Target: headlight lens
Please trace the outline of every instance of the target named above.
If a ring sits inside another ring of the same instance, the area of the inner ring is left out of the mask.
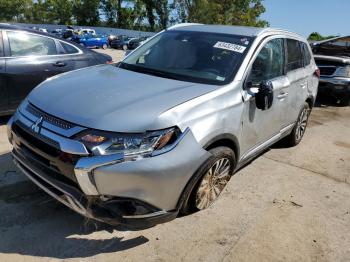
[[[334,75],[340,77],[350,77],[350,66],[344,66],[346,67],[341,67],[337,69]]]
[[[176,141],[181,132],[177,127],[138,134],[114,133],[110,132],[96,131],[93,130],[83,134],[76,139],[80,140],[94,155],[108,155],[120,153],[124,154],[125,157],[144,157],[151,156],[153,152],[165,149]]]

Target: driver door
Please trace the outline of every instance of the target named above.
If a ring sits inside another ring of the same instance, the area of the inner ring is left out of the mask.
[[[243,155],[242,159],[249,158],[276,141],[280,138],[280,131],[282,127],[282,112],[288,109],[288,93],[290,83],[288,79],[285,75],[285,63],[284,40],[281,38],[267,38],[259,47],[248,68],[249,68],[244,85],[243,91],[244,109],[242,120],[241,138],[242,144],[241,144]],[[273,91],[273,99],[271,107],[265,110],[257,109],[256,104],[255,97],[260,85],[264,81],[268,81],[272,83]]]
[[[7,89],[10,110],[16,108],[21,101],[25,98],[34,87],[48,78],[58,73],[59,67],[55,66],[57,59],[57,47],[54,39],[36,34],[19,31],[6,31],[4,34],[4,44],[7,45],[6,63]]]

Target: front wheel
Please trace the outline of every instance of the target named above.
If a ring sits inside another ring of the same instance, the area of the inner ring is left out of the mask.
[[[224,147],[217,147],[209,150],[213,157],[208,160],[198,171],[195,177],[199,178],[192,189],[191,189],[180,210],[180,213],[184,214],[188,214],[196,211],[205,209],[211,206],[217,199],[229,181],[233,173],[235,165],[235,157],[234,153],[230,148]]]
[[[305,133],[308,121],[309,116],[311,111],[309,104],[305,102],[300,112],[296,123],[290,135],[285,138],[284,140],[287,144],[290,147],[298,145],[302,139]]]

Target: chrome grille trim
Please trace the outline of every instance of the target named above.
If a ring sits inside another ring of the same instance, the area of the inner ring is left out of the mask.
[[[61,135],[65,137],[71,137],[86,129],[85,127],[78,126],[50,115],[38,109],[27,101],[24,101],[21,105],[19,109],[20,113],[28,119],[34,123],[35,122],[42,116],[43,120],[42,127],[43,127],[57,134]],[[65,129],[69,127],[71,128],[67,129]]]
[[[66,130],[74,127],[76,126],[72,124],[63,120],[59,119],[47,114],[33,106],[32,104],[28,103],[26,107],[26,111],[35,116],[38,118],[43,117],[43,120],[58,127]]]

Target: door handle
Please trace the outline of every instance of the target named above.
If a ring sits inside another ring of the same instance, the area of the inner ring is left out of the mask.
[[[280,93],[277,97],[278,99],[282,99],[288,96],[290,94],[287,92],[282,92],[284,91],[280,92]]]
[[[63,67],[66,66],[66,63],[61,61],[58,61],[54,63],[53,66],[59,67]]]

